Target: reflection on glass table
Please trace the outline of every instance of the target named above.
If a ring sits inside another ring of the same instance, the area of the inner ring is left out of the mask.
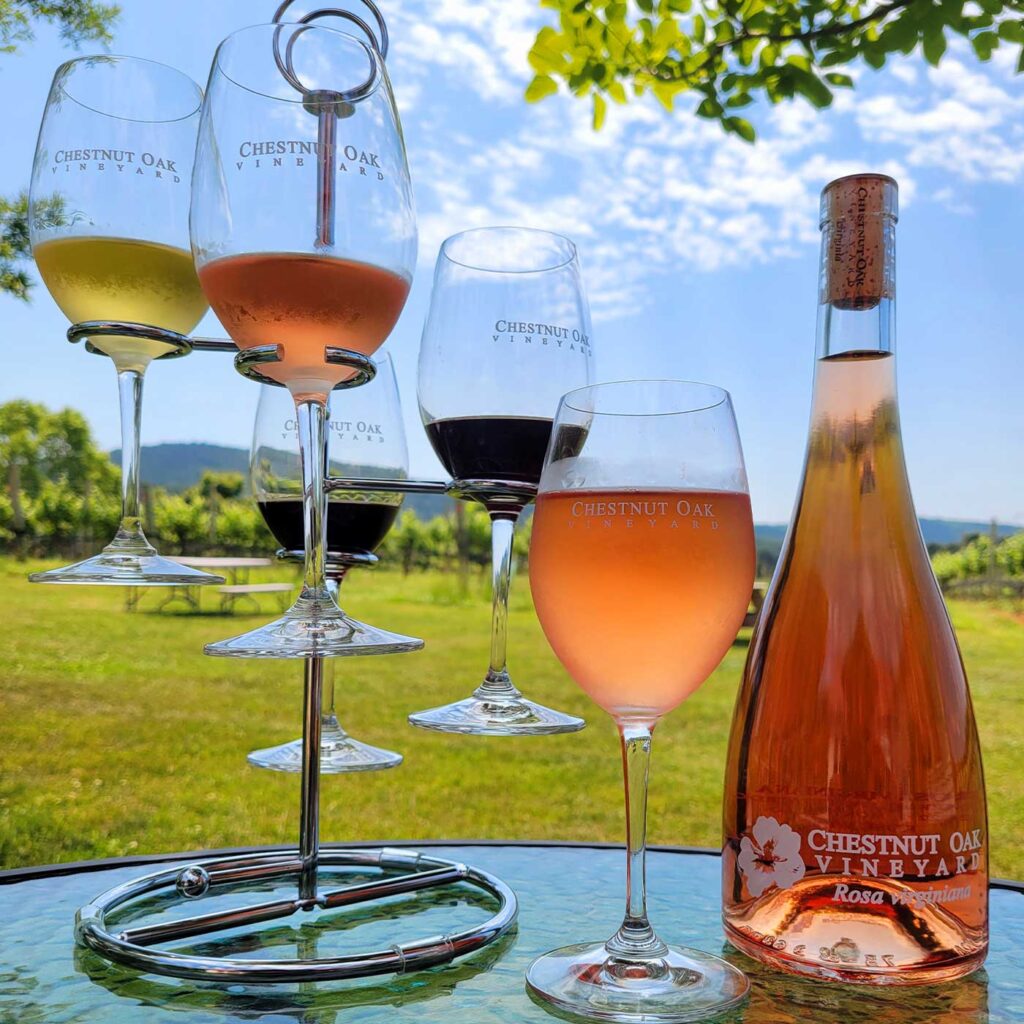
[[[166,863],[152,859],[142,868],[139,859],[106,862],[102,870],[0,874],[0,1020],[78,1024],[115,1021],[119,1024],[226,1024],[263,1019],[274,1022],[386,1024],[548,1024],[557,1018],[528,997],[523,976],[531,960],[564,940],[569,921],[575,933],[600,939],[616,927],[621,916],[622,849],[582,846],[418,845],[439,856],[461,859],[499,875],[515,889],[522,904],[517,933],[475,955],[449,966],[409,975],[353,982],[277,987],[202,985],[143,975],[113,966],[73,946],[73,911],[98,891]],[[650,851],[651,908],[667,941],[713,950],[743,969],[752,979],[751,997],[744,1006],[714,1020],[720,1024],[1018,1024],[1024,1017],[1024,955],[1016,938],[1024,932],[1024,886],[992,887],[992,950],[984,969],[961,981],[940,986],[882,990],[810,982],[767,970],[723,943],[720,920],[720,861],[715,853],[656,850]],[[399,916],[381,918],[381,907],[367,906],[337,915],[346,926],[326,929],[326,915],[265,925],[260,945],[278,956],[280,948],[330,951],[386,944],[476,920],[492,911],[472,894],[453,902],[449,891],[406,898]],[[231,933],[205,939],[205,944],[231,942]]]

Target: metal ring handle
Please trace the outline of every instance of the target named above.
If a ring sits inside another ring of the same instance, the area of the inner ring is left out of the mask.
[[[459,863],[406,850],[378,848],[320,851],[321,865],[337,867],[373,867],[411,872],[398,877],[345,888],[316,897],[310,906],[327,907],[349,905],[393,893],[408,892],[459,882],[471,885],[499,900],[498,910],[485,922],[460,932],[434,936],[374,951],[331,958],[250,960],[234,957],[201,956],[156,948],[142,943],[176,931],[180,937],[211,932],[242,923],[278,919],[307,908],[309,901],[284,899],[273,904],[211,914],[191,921],[113,933],[106,929],[106,915],[139,897],[163,890],[176,890],[179,899],[202,897],[211,887],[249,880],[287,877],[298,872],[296,855],[281,852],[209,861],[185,867],[174,867],[131,880],[102,893],[76,913],[75,940],[106,958],[137,970],[188,979],[238,983],[286,983],[362,977],[405,972],[446,963],[495,941],[513,928],[519,911],[516,896],[507,884],[490,873]],[[135,934],[141,941],[133,941],[125,934]]]
[[[536,498],[538,491],[538,485],[520,481],[509,481],[497,479],[453,479],[447,488],[446,493],[453,497],[484,502],[491,502],[528,503]]]
[[[135,322],[119,321],[84,321],[70,326],[67,331],[67,340],[74,344],[85,339],[87,351],[93,354],[106,355],[102,350],[95,347],[90,339],[94,337],[122,337],[131,339],[156,341],[173,346],[172,350],[154,358],[163,359],[176,358],[187,355],[193,350],[192,341],[186,336],[168,329]]]
[[[367,356],[350,350],[327,346],[325,350],[325,363],[346,366],[356,371],[353,377],[335,384],[332,390],[345,390],[366,384],[376,376],[376,366]],[[275,386],[282,387],[286,385],[261,373],[257,367],[267,363],[282,361],[281,345],[262,345],[241,350],[235,355],[234,364],[237,371],[249,379]]]
[[[282,57],[280,39],[284,26],[279,19],[293,0],[286,0],[275,14],[273,21],[277,26],[273,38],[274,59],[280,72],[290,86],[302,95],[306,109],[315,114],[332,111],[339,117],[349,117],[354,111],[352,105],[367,97],[374,90],[378,75],[378,61],[383,62],[386,52],[388,39],[382,16],[370,0],[363,0],[373,11],[382,31],[382,52],[375,34],[367,22],[353,13],[340,8],[327,8],[311,12],[297,21],[297,29],[290,35]],[[293,49],[299,37],[313,27],[312,22],[321,17],[339,17],[352,22],[365,34],[370,44],[366,51],[370,64],[369,76],[356,87],[348,90],[316,90],[307,88],[299,78],[294,68]]]
[[[328,476],[325,480],[325,490],[329,492],[344,490],[412,494],[447,494],[450,486],[447,482],[401,478],[336,477]]]
[[[325,554],[325,574],[329,577],[340,574],[353,567],[372,567],[379,563],[379,557],[370,552],[346,552],[327,550]],[[276,553],[276,558],[281,561],[303,563],[305,559],[305,551],[281,548]]]
[[[314,11],[300,19],[299,23],[307,22],[319,17],[330,15],[344,18],[354,22],[365,32],[382,59],[386,60],[389,49],[389,35],[385,19],[376,3],[371,0],[359,0],[370,13],[376,23],[378,34],[374,33],[368,24],[361,18],[351,12],[334,8]],[[283,15],[295,0],[283,0],[271,20],[274,23],[280,23]]]

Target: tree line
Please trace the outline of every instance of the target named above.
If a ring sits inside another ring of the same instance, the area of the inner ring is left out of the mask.
[[[40,403],[17,400],[0,405],[0,479],[6,482],[0,493],[0,549],[21,557],[75,558],[94,553],[114,536],[120,516],[120,469],[95,442],[83,414],[69,408],[53,412]],[[273,553],[277,545],[247,489],[246,479],[239,473],[205,471],[198,483],[177,494],[150,485],[143,488],[144,530],[151,541],[166,555]],[[460,503],[455,514],[422,521],[410,509],[402,512],[378,553],[384,561],[407,572],[431,569],[453,569],[463,566],[483,568],[490,564],[490,523],[482,507]],[[516,553],[525,558],[529,541],[529,521],[525,520],[517,534]]]
[[[0,550],[20,557],[75,558],[94,553],[114,536],[120,515],[120,469],[95,442],[83,414],[71,409],[52,411],[39,403],[17,400],[0,405],[0,508]],[[150,485],[143,488],[144,529],[152,542],[167,555],[225,555],[272,554],[277,546],[248,490],[245,478],[239,473],[205,471],[198,483],[177,494]],[[378,552],[383,562],[406,573],[429,570],[487,569],[491,561],[490,523],[486,512],[477,504],[458,502],[453,514],[422,520],[410,509],[402,511]],[[944,588],[956,590],[963,582],[982,579],[1018,580],[1024,587],[1024,535],[1024,531],[997,542],[984,534],[968,538],[961,545],[933,549],[935,573]],[[516,534],[515,549],[518,559],[527,558],[532,519],[524,515]],[[758,549],[758,576],[765,579],[773,572],[776,551]]]

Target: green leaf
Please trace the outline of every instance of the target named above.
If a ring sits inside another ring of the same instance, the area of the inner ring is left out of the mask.
[[[1024,48],[1023,46],[1017,63],[1016,70],[1017,74],[1024,74]]]
[[[711,97],[707,97],[700,103],[695,112],[700,117],[711,119],[717,119],[721,117],[724,112],[722,105],[715,99]]]
[[[566,38],[549,26],[545,26],[538,34],[528,57],[531,67],[539,74],[562,71],[566,64],[565,46]]]
[[[606,91],[613,101],[619,104],[625,104],[627,101],[626,91],[621,82],[614,80],[607,85]]]
[[[841,64],[847,64],[850,60],[850,54],[837,50],[828,53],[818,61],[820,67],[825,68]]]
[[[737,135],[749,143],[753,143],[756,137],[756,133],[752,124],[743,118],[735,117],[724,118],[723,125],[726,130]]]
[[[998,34],[1001,39],[1008,42],[1017,43],[1024,43],[1024,22],[1018,21],[1004,21],[999,25]]]
[[[852,77],[846,74],[838,73],[829,73],[824,76],[826,82],[837,87],[848,87],[852,88],[854,83]]]
[[[923,54],[930,65],[937,66],[945,53],[947,44],[946,39],[941,27],[926,31],[922,46]]]
[[[653,0],[636,0],[638,8],[647,14],[652,14],[654,11],[654,5]]]
[[[754,102],[754,98],[748,93],[738,93],[729,98],[726,103],[726,107],[732,109],[738,109],[749,105]]]
[[[795,89],[816,107],[823,108],[832,104],[833,96],[827,85],[814,74],[809,72],[795,74],[794,81]]]
[[[886,57],[884,52],[874,49],[862,47],[861,54],[864,60],[868,65],[877,70],[885,64]]]
[[[990,59],[993,52],[999,45],[999,35],[995,32],[987,31],[978,34],[973,37],[971,42],[976,54],[982,61],[986,61]]]
[[[557,84],[552,78],[546,75],[536,75],[528,85],[525,94],[527,102],[536,102],[544,98],[557,92]]]
[[[667,18],[661,21],[653,37],[653,45],[655,50],[659,53],[665,53],[674,45],[679,36],[679,29],[677,24],[673,18]]]
[[[603,97],[596,92],[593,96],[593,116],[592,123],[594,131],[599,131],[603,125],[605,120],[607,109],[607,104]]]

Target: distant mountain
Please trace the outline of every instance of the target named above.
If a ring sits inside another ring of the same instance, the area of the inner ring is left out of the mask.
[[[141,466],[143,483],[161,487],[172,492],[180,492],[197,483],[205,470],[220,472],[238,472],[248,477],[249,452],[243,449],[204,443],[168,443],[142,447]],[[121,462],[121,449],[111,451],[111,458],[118,466]]]
[[[174,492],[182,491],[198,482],[204,470],[248,474],[248,450],[202,443],[169,443],[142,447],[142,474],[144,482]],[[990,522],[923,518],[920,522],[926,544],[958,544],[966,534],[989,533]],[[440,495],[412,495],[405,498],[405,507],[415,510],[419,518],[428,519],[441,514],[452,507],[452,500]],[[756,528],[758,548],[776,556],[788,527],[784,524],[760,524]],[[1008,536],[1024,528],[1017,525],[999,524],[999,536]],[[111,453],[112,460],[120,465],[120,449]]]
[[[983,533],[987,535],[992,527],[990,522],[955,520],[922,517],[919,521],[926,544],[946,545],[959,544],[966,535]],[[758,549],[777,555],[784,539],[787,528],[787,524],[758,524],[756,530]],[[1024,529],[1021,525],[998,524],[999,537],[1007,537]]]

